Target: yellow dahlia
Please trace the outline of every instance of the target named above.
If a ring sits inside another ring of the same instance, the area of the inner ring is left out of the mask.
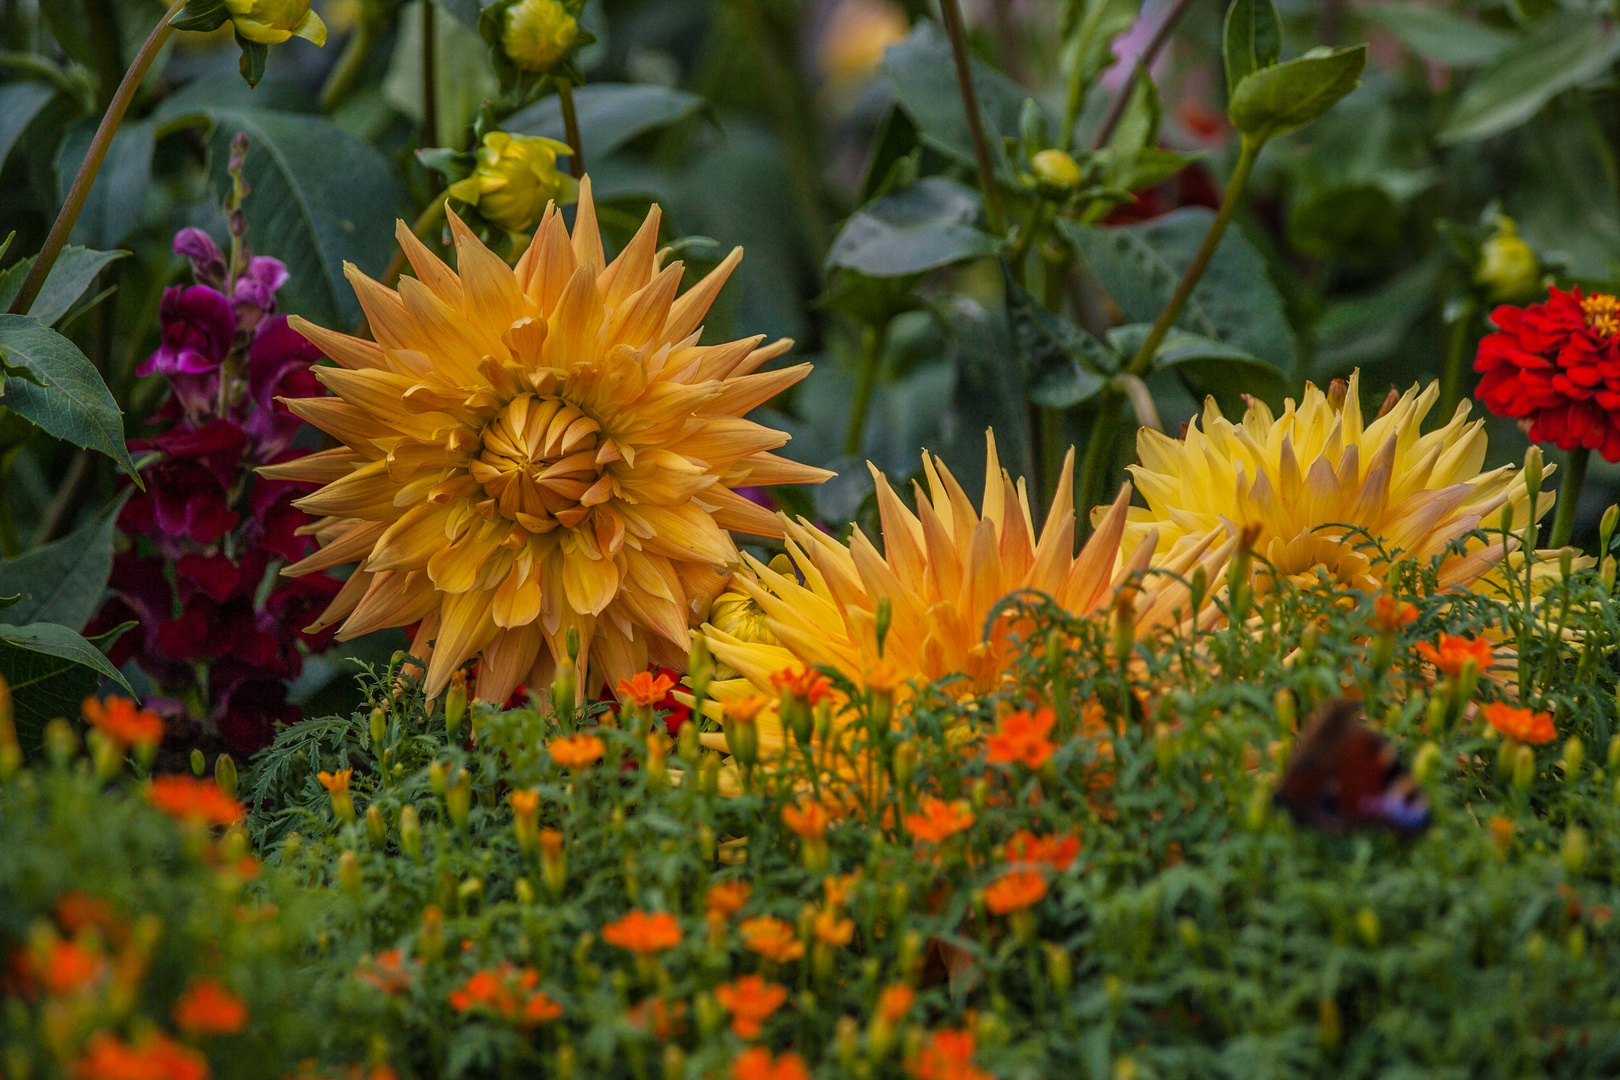
[[[1036,535],[1023,481],[1014,482],[999,465],[993,434],[989,434],[983,507],[978,512],[943,462],[923,454],[928,491],[916,484],[916,514],[905,507],[882,472],[870,466],[875,480],[885,549],[882,553],[857,527],[846,546],[805,521],[783,521],[788,551],[804,582],[788,567],[777,569],[745,555],[747,570],[733,577],[732,588],[744,592],[762,612],[771,638],[750,640],[708,622],[702,629],[714,658],[739,672],[740,679],[714,683],[710,691],[718,701],[759,691],[777,697],[773,676],[786,669],[819,664],[838,670],[858,685],[881,681],[904,701],[914,680],[925,684],[952,677],[946,687],[961,697],[997,688],[1017,655],[1012,617],[997,620],[985,637],[986,620],[997,603],[1018,590],[1037,590],[1073,612],[1092,612],[1112,605],[1118,587],[1146,568],[1156,546],[1153,534],[1138,535],[1120,556],[1131,489],[1126,485],[1078,556],[1074,555],[1073,450],[1065,460],[1053,512]],[[1148,577],[1134,600],[1139,628],[1163,625],[1186,600],[1185,588],[1168,576]],[[1231,543],[1215,552],[1205,544],[1187,545],[1167,570],[1185,575],[1201,559],[1214,572],[1231,551]],[[779,718],[762,714],[758,719],[762,753],[784,745]],[[878,600],[889,598],[893,617],[880,660],[875,627]]]
[[[1500,529],[1503,507],[1510,506],[1518,530],[1528,521],[1529,499],[1520,471],[1508,465],[1482,473],[1487,443],[1482,421],[1468,422],[1469,402],[1462,402],[1448,424],[1424,435],[1420,426],[1439,396],[1438,384],[1408,390],[1369,423],[1362,418],[1356,373],[1347,382],[1335,382],[1326,394],[1309,383],[1299,404],[1289,398],[1279,418],[1261,401],[1252,401],[1239,424],[1226,419],[1211,398],[1180,440],[1146,428],[1138,433],[1139,464],[1130,469],[1147,507],[1130,509],[1125,543],[1156,534],[1160,557],[1174,557],[1186,547],[1207,545],[1210,531],[1258,528],[1255,551],[1284,574],[1305,582],[1322,569],[1335,580],[1372,592],[1381,586],[1367,538],[1422,561],[1443,553],[1454,540],[1466,540],[1467,554],[1450,556],[1439,572],[1441,586],[1468,586],[1505,558],[1504,543],[1465,539],[1474,529]],[[1537,497],[1536,519],[1550,509],[1556,497],[1550,491]]]
[[[685,658],[690,627],[702,619],[738,557],[727,529],[779,537],[777,520],[732,489],[742,486],[822,481],[830,474],[771,454],[789,438],[742,416],[807,374],[809,365],[758,371],[792,345],[755,338],[699,347],[702,318],[743,252],[736,248],[719,267],[677,299],[682,264],[659,265],[657,206],[619,257],[606,264],[588,181],[582,181],[573,236],[550,208],[514,270],[485,247],[451,214],[459,273],[451,270],[399,224],[398,237],[417,275],[391,290],[348,266],[347,272],[378,341],[364,341],[295,319],[294,326],[339,366],[316,371],[334,396],[287,401],[296,414],[337,438],[343,446],[265,470],[266,475],[325,484],[296,505],[315,516],[320,551],[283,571],[293,576],[357,560],[360,565],[316,626],[344,620],[339,638],[420,622],[411,650],[427,662],[426,692],[436,696],[463,661],[479,656],[478,697],[499,702],[520,682],[547,684],[570,627],[577,627],[592,686]]]

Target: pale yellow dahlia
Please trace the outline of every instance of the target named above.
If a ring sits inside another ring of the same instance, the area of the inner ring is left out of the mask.
[[[1424,435],[1420,425],[1439,396],[1437,382],[1420,392],[1416,385],[1368,423],[1359,408],[1358,373],[1323,392],[1309,383],[1299,405],[1289,398],[1279,418],[1261,401],[1252,401],[1239,424],[1226,419],[1211,398],[1180,440],[1144,427],[1137,436],[1140,462],[1130,469],[1147,506],[1130,510],[1125,542],[1155,534],[1161,557],[1173,557],[1188,546],[1207,544],[1210,531],[1258,528],[1255,552],[1287,576],[1306,583],[1322,570],[1332,579],[1370,592],[1382,586],[1369,536],[1390,552],[1425,560],[1445,552],[1451,542],[1464,539],[1467,554],[1448,557],[1439,574],[1441,586],[1469,586],[1504,559],[1502,540],[1465,539],[1473,529],[1500,529],[1503,509],[1510,505],[1518,531],[1529,521],[1529,498],[1519,470],[1509,465],[1481,473],[1487,447],[1482,421],[1468,422],[1469,402],[1462,402],[1448,424]],[[1537,498],[1536,519],[1552,507],[1555,496],[1547,491]]]
[[[774,568],[750,557],[731,583],[762,611],[770,637],[752,640],[708,623],[702,629],[714,658],[740,673],[740,679],[710,687],[717,700],[759,692],[776,697],[773,676],[786,669],[826,664],[860,685],[880,681],[904,701],[914,680],[926,684],[948,678],[949,692],[965,697],[996,689],[1018,655],[1012,616],[996,620],[985,637],[987,619],[998,602],[1020,589],[1042,592],[1072,612],[1087,613],[1111,607],[1118,589],[1147,568],[1157,540],[1153,533],[1139,534],[1121,549],[1131,486],[1126,485],[1078,556],[1074,555],[1073,451],[1065,460],[1052,513],[1037,536],[1023,481],[1014,482],[999,465],[993,435],[989,433],[983,506],[978,512],[943,462],[923,454],[928,491],[916,484],[916,514],[908,510],[874,466],[884,548],[882,553],[857,527],[846,546],[804,520],[783,522],[788,551],[803,581],[788,567]],[[1188,606],[1184,587],[1171,574],[1186,574],[1202,559],[1211,573],[1222,565],[1233,544],[1214,552],[1207,543],[1186,545],[1166,575],[1149,575],[1133,598],[1140,629],[1163,625]],[[783,743],[779,721],[763,713],[758,720],[762,752]],[[886,596],[893,615],[880,660],[876,637],[876,608]]]
[[[732,489],[740,486],[822,481],[830,474],[770,454],[789,438],[742,416],[804,376],[810,365],[758,371],[792,345],[755,338],[699,347],[700,321],[741,255],[741,248],[678,299],[681,263],[660,267],[657,206],[620,256],[606,265],[588,182],[582,182],[572,238],[557,211],[549,209],[514,271],[451,215],[459,272],[452,271],[399,224],[399,239],[418,277],[402,277],[396,292],[347,267],[377,342],[367,342],[295,319],[294,326],[340,366],[316,371],[335,396],[288,400],[293,412],[336,437],[343,446],[265,470],[266,475],[326,484],[296,504],[314,516],[322,549],[283,572],[293,576],[356,560],[360,565],[316,626],[344,619],[339,638],[421,621],[411,650],[427,661],[426,690],[436,696],[463,661],[479,656],[477,695],[503,701],[518,683],[548,684],[569,627],[577,628],[593,685],[685,659],[690,627],[701,621],[739,556],[726,529],[779,537],[776,518]]]

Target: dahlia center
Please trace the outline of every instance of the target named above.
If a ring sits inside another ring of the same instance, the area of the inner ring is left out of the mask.
[[[1581,306],[1588,328],[1595,333],[1605,337],[1611,337],[1620,332],[1620,300],[1612,295],[1599,293],[1588,296],[1581,300]]]
[[[514,398],[482,432],[482,453],[468,465],[470,474],[482,486],[487,497],[478,507],[488,516],[498,514],[535,533],[548,532],[560,525],[569,529],[584,520],[594,507],[612,497],[612,480],[606,469],[612,445],[601,439],[599,424],[576,406],[558,397],[527,394]]]

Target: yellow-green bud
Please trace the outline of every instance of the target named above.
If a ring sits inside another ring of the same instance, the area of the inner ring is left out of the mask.
[[[1178,919],[1177,930],[1185,946],[1190,949],[1197,949],[1201,941],[1201,932],[1195,921],[1188,917]]]
[[[558,1046],[555,1053],[553,1073],[560,1080],[573,1080],[576,1069],[576,1055],[571,1043],[564,1043]]]
[[[707,1036],[712,1036],[720,1030],[725,1021],[725,1012],[709,993],[700,993],[695,997],[694,1008],[700,1032]]]
[[[1080,183],[1083,177],[1083,172],[1080,166],[1070,154],[1058,149],[1046,149],[1035,154],[1031,160],[1031,168],[1037,180],[1047,187],[1066,189],[1074,187]]]
[[[380,704],[372,709],[369,718],[369,730],[374,752],[379,754],[381,745],[386,739],[387,729],[387,712]]]
[[[1279,730],[1286,734],[1292,733],[1296,730],[1297,720],[1294,695],[1287,687],[1281,687],[1274,693],[1274,707],[1277,718]]]
[[[859,1031],[858,1024],[854,1017],[846,1015],[839,1018],[835,1026],[834,1041],[835,1056],[841,1066],[847,1071],[853,1071],[859,1054]]]
[[[1422,744],[1414,757],[1412,769],[1414,779],[1421,785],[1426,787],[1432,784],[1438,772],[1441,754],[1439,746],[1431,740]]]
[[[59,769],[64,767],[76,756],[78,749],[78,739],[72,727],[65,718],[57,717],[47,723],[44,732],[44,743],[48,758],[54,767]]]
[[[381,810],[375,803],[367,807],[365,816],[368,839],[374,847],[381,848],[386,845],[388,832],[387,825]]]
[[[551,688],[553,708],[559,712],[571,710],[576,706],[578,689],[577,673],[573,661],[563,661],[558,664]]]
[[[1573,736],[1565,742],[1563,757],[1563,764],[1566,783],[1574,783],[1578,778],[1584,762],[1584,744],[1578,736]]]
[[[904,742],[895,748],[893,760],[893,773],[897,788],[903,792],[909,790],[917,770],[917,751],[915,745],[909,742]]]
[[[446,790],[445,798],[448,815],[455,826],[459,829],[465,829],[470,814],[471,796],[471,775],[466,769],[460,769]]]
[[[685,1073],[686,1065],[686,1056],[685,1052],[678,1043],[671,1042],[665,1045],[662,1058],[662,1070],[663,1080],[681,1080]]]
[[[1587,863],[1590,851],[1590,844],[1586,832],[1580,826],[1572,824],[1566,828],[1560,849],[1560,859],[1567,874],[1574,875],[1580,874]]]
[[[697,719],[694,715],[693,719],[682,725],[677,736],[678,752],[683,762],[689,767],[697,764],[701,750]]]
[[[190,758],[190,764],[195,777],[201,778],[206,770],[206,760],[201,750],[195,748],[191,751]],[[1615,738],[1620,739],[1620,735]]]
[[[549,201],[568,202],[577,197],[577,181],[557,169],[557,157],[571,153],[567,145],[551,139],[493,131],[484,135],[473,174],[451,185],[448,190],[451,197],[475,207],[483,218],[512,232],[522,232],[532,229],[540,220]]]
[[[1535,772],[1535,762],[1534,753],[1529,746],[1520,744],[1516,749],[1513,761],[1513,784],[1521,791],[1528,792],[1534,780]]]
[[[1059,995],[1066,994],[1072,983],[1072,959],[1068,950],[1057,944],[1048,942],[1044,946],[1048,978]]]
[[[337,880],[344,891],[353,895],[359,892],[363,883],[363,878],[356,853],[351,850],[346,850],[340,856],[337,869]]]
[[[324,45],[326,38],[326,25],[312,9],[310,0],[224,0],[237,35],[248,41],[265,45],[279,44],[296,35],[318,46]]]
[[[429,774],[430,788],[436,796],[443,797],[447,791],[448,781],[448,765],[441,761],[435,761],[429,765]]]
[[[708,824],[701,824],[698,830],[698,837],[700,854],[706,863],[712,863],[715,857],[716,849],[716,838],[713,830]]]
[[[1362,907],[1357,913],[1355,918],[1357,929],[1365,945],[1369,948],[1373,948],[1378,945],[1380,938],[1380,921],[1376,913],[1370,907]]]
[[[457,740],[460,726],[466,711],[467,701],[466,678],[464,669],[458,669],[452,674],[445,698],[445,728],[448,741],[454,744]]]
[[[422,854],[421,826],[418,815],[414,807],[407,805],[401,809],[399,822],[400,834],[400,846],[413,860],[420,861]]]
[[[1476,271],[1475,281],[1486,288],[1488,299],[1500,303],[1519,303],[1535,298],[1540,292],[1541,267],[1535,251],[1518,235],[1514,220],[1500,215],[1496,222],[1496,232],[1482,244],[1480,264]]]
[[[1531,502],[1529,508],[1530,515],[1528,528],[1534,528],[1535,500],[1540,491],[1543,475],[1543,456],[1539,446],[1533,443],[1526,449],[1523,473],[1523,482]]]
[[[1339,1046],[1343,1033],[1343,1023],[1340,1009],[1334,998],[1323,998],[1319,1006],[1319,1040],[1324,1049],[1331,1050]]]
[[[503,49],[515,66],[527,72],[542,73],[551,71],[570,54],[579,36],[578,21],[559,0],[521,0],[506,10],[502,40]]]
[[[1606,761],[1608,771],[1612,773],[1620,769],[1620,733],[1612,736],[1609,744]]]
[[[425,960],[430,963],[438,960],[443,954],[444,948],[442,908],[435,904],[428,904],[423,911],[420,931],[417,943],[417,952]]]
[[[878,599],[875,610],[874,621],[875,638],[879,657],[882,657],[886,639],[892,620],[892,602],[889,597],[885,596]]]
[[[218,786],[226,795],[235,798],[237,793],[238,785],[238,774],[233,758],[228,754],[222,753],[215,760],[215,779]]]

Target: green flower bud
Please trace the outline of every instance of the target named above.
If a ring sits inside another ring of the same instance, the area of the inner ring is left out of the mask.
[[[1378,945],[1380,937],[1380,921],[1376,913],[1370,907],[1363,907],[1356,913],[1355,920],[1357,929],[1365,945],[1369,948],[1373,948]]]
[[[401,809],[399,817],[400,839],[401,849],[415,861],[420,861],[422,856],[422,838],[419,817],[414,807],[407,805]]]
[[[1414,757],[1412,770],[1414,778],[1419,784],[1426,787],[1432,785],[1439,769],[1441,753],[1437,744],[1431,740],[1422,744]]]
[[[1516,747],[1513,762],[1513,783],[1521,792],[1528,792],[1533,783],[1535,775],[1535,760],[1534,753],[1529,746],[1521,744]]]
[[[1578,736],[1572,736],[1565,742],[1563,757],[1563,764],[1566,783],[1573,784],[1578,778],[1584,762],[1584,744]]]
[[[375,804],[368,806],[365,816],[367,836],[373,846],[380,849],[386,846],[388,833],[387,825],[381,809]]]
[[[1620,522],[1620,505],[1611,505],[1603,514],[1600,524],[1600,540],[1599,551],[1606,554],[1609,550],[1610,542],[1617,526]]]
[[[233,758],[228,754],[222,753],[216,758],[214,771],[216,784],[224,793],[232,798],[236,797],[238,786],[238,774]]]
[[[551,696],[554,710],[560,711],[571,711],[577,704],[578,685],[576,669],[572,661],[559,662],[551,687]]]
[[[840,1065],[847,1071],[853,1071],[859,1054],[859,1027],[854,1017],[846,1015],[839,1018],[835,1026],[834,1047],[835,1056]]]
[[[885,641],[892,621],[892,602],[889,597],[885,596],[878,599],[875,610],[874,625],[878,656],[882,658]]]
[[[1274,693],[1274,706],[1279,730],[1286,734],[1294,733],[1297,726],[1297,719],[1294,694],[1287,687],[1281,687]]]
[[[1560,859],[1566,873],[1572,876],[1579,875],[1586,866],[1590,852],[1590,842],[1584,829],[1577,825],[1572,824],[1566,828],[1560,847]]]
[[[355,895],[360,892],[363,882],[363,878],[356,853],[351,850],[343,852],[340,856],[337,868],[337,879],[340,886],[343,890],[351,895]]]
[[[387,729],[387,712],[380,704],[372,709],[369,718],[369,731],[374,752],[380,752],[380,748],[386,739]]]
[[[443,797],[447,791],[448,781],[448,767],[446,763],[439,761],[434,761],[429,768],[429,774],[430,788],[436,796]]]
[[[190,765],[195,777],[200,778],[203,776],[206,769],[206,760],[201,750],[194,748],[190,754]],[[1620,739],[1619,735],[1616,739]]]
[[[1047,149],[1038,152],[1031,158],[1031,168],[1036,178],[1043,186],[1060,189],[1069,189],[1078,185],[1083,178],[1083,172],[1080,166],[1070,154],[1058,149]]]
[[[279,44],[296,35],[318,46],[324,45],[326,38],[326,26],[317,14],[311,10],[311,0],[224,0],[237,35],[248,41],[266,45]]]
[[[493,131],[484,135],[474,173],[447,188],[451,197],[474,207],[483,218],[512,232],[526,232],[538,224],[549,202],[568,202],[577,197],[577,180],[557,169],[558,156],[572,153],[567,145],[548,138]]]
[[[684,1077],[686,1066],[686,1054],[679,1044],[671,1042],[665,1045],[662,1058],[662,1072],[663,1080],[680,1080]]]
[[[454,779],[446,790],[445,797],[447,812],[453,824],[459,829],[465,829],[469,818],[471,803],[471,775],[466,769],[459,769]]]
[[[1044,948],[1048,978],[1059,995],[1066,994],[1072,984],[1072,959],[1068,950],[1059,945],[1045,942]]]
[[[525,71],[537,73],[550,72],[569,56],[579,36],[579,26],[573,14],[559,0],[522,0],[506,9],[502,37],[502,47],[515,66]]]
[[[1319,1005],[1319,1041],[1325,1050],[1334,1050],[1342,1040],[1343,1024],[1341,1012],[1334,998],[1323,998]]]
[[[1475,282],[1486,288],[1488,300],[1499,303],[1521,303],[1537,297],[1541,290],[1541,267],[1535,251],[1518,235],[1515,222],[1506,216],[1498,216],[1496,223],[1496,231],[1481,247],[1481,261],[1475,273]]]
[[[1572,959],[1578,961],[1584,958],[1587,945],[1587,934],[1584,926],[1577,924],[1570,929],[1567,940],[1567,945]]]

